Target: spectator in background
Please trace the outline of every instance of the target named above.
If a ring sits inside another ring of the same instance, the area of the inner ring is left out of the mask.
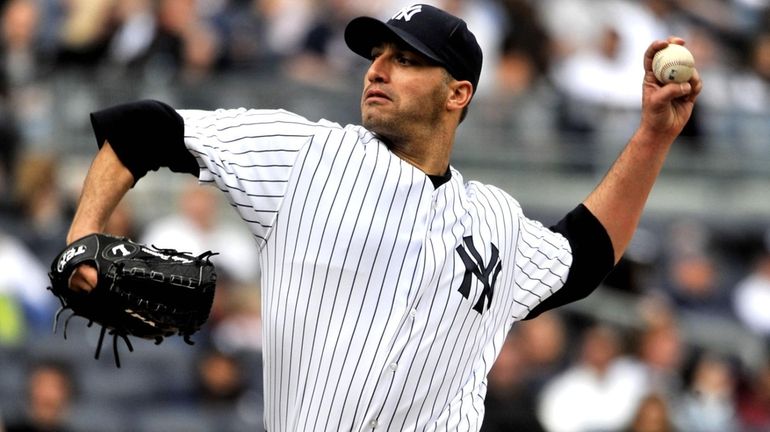
[[[651,392],[655,393],[669,400],[674,400],[681,394],[683,387],[681,376],[681,372],[686,353],[686,349],[677,319],[677,311],[663,298],[651,296],[643,298],[639,303],[638,310],[642,320],[642,327],[635,339],[634,349],[636,358],[645,371],[647,385]]]
[[[676,311],[691,314],[696,318],[703,317],[726,319],[733,319],[729,295],[723,279],[726,275],[721,271],[719,257],[715,252],[716,250],[713,232],[701,221],[690,219],[673,221],[667,228],[663,248],[667,252],[662,267],[660,285],[662,293],[666,296]]]
[[[617,137],[626,135],[636,127],[635,117],[641,105],[641,87],[634,84],[643,76],[635,56],[644,51],[647,40],[664,38],[675,33],[690,41],[693,25],[670,0],[627,1],[550,0],[538,3],[549,32],[554,37],[553,64],[551,71],[553,84],[563,97],[558,126],[567,134],[596,134],[598,147],[589,151],[606,158],[614,157],[617,151]],[[699,110],[696,110],[681,135],[684,146],[699,148],[701,135]],[[582,148],[572,152],[578,156],[587,149]]]
[[[247,388],[246,380],[238,360],[233,356],[218,351],[210,350],[202,353],[197,368],[197,397],[199,407],[207,411],[222,411],[227,410],[232,411],[246,392]]]
[[[770,114],[770,30],[766,28],[757,34],[752,36],[745,50],[745,55],[742,62],[738,59],[736,63],[746,66],[736,74],[733,67],[727,67],[729,74],[724,77],[727,83],[727,91],[735,114],[730,117],[734,123],[730,131],[740,138],[737,143],[745,145],[740,149],[749,154],[764,157],[770,149],[767,138],[770,133],[770,123],[767,118]]]
[[[0,266],[3,270],[0,274],[0,345],[12,345],[22,342],[29,332],[49,332],[52,318],[57,305],[54,298],[45,290],[50,284],[47,274],[47,266],[43,265],[23,244],[0,229]]]
[[[623,431],[628,432],[675,432],[676,430],[671,419],[669,408],[666,399],[656,394],[651,394],[643,398],[629,427]]]
[[[222,50],[223,62],[230,70],[250,70],[261,69],[271,65],[275,53],[270,52],[266,42],[267,20],[262,10],[275,1],[268,2],[260,0],[230,0],[215,21],[223,34]]]
[[[202,188],[194,180],[185,184],[179,197],[177,213],[154,220],[146,226],[140,242],[162,248],[171,248],[196,254],[211,250],[220,254],[212,257],[212,262],[221,267],[238,282],[255,282],[259,272],[259,261],[253,237],[238,225],[229,224],[223,221],[220,214],[220,197],[213,188]]]
[[[5,164],[0,170],[12,171],[9,163],[13,162],[13,152],[23,144],[27,145],[46,138],[51,128],[51,95],[43,81],[50,77],[53,63],[51,54],[42,47],[40,40],[42,10],[38,0],[8,0],[2,8],[0,39],[0,137],[11,157],[4,158]]]
[[[682,432],[721,432],[738,430],[737,418],[735,408],[735,392],[736,378],[730,364],[724,359],[709,353],[704,353],[696,359],[692,374],[691,381],[686,391],[675,407],[675,421]]]
[[[738,402],[738,415],[744,432],[764,432],[770,430],[770,362],[766,362],[760,369],[748,377],[748,381],[747,388],[739,395]]]
[[[159,75],[169,79],[175,76],[183,63],[185,39],[185,34],[195,28],[199,23],[199,18],[194,0],[160,0],[157,4],[157,29],[150,47],[147,60],[148,72],[151,76]]]
[[[437,0],[424,2],[431,4],[457,16],[462,16],[467,23],[469,28],[472,28],[484,55],[478,89],[474,89],[474,98],[483,99],[492,95],[496,90],[494,85],[500,59],[503,36],[506,24],[506,14],[498,0]],[[399,7],[406,6],[415,2],[408,0],[397,0]],[[391,6],[388,11],[397,10]]]
[[[0,144],[0,185],[0,224],[4,223],[7,218],[11,217],[13,203],[11,198],[13,194],[14,173],[20,141],[14,113],[13,113],[4,88],[2,83],[0,83]]]
[[[20,86],[28,84],[44,76],[50,67],[49,63],[43,56],[39,42],[39,36],[42,12],[38,0],[8,0],[2,8],[2,22],[1,63],[2,73],[9,86]]]
[[[263,429],[262,418],[261,382],[254,383],[243,365],[248,364],[253,368],[253,360],[244,361],[235,355],[212,350],[208,350],[203,352],[198,362],[197,375],[198,384],[196,390],[194,403],[195,409],[203,413],[218,426],[217,430],[234,431],[244,431],[259,430]],[[260,386],[260,391],[255,391],[256,386]]]
[[[543,11],[552,34],[556,35],[561,57],[557,57],[554,72],[554,81],[568,96],[584,103],[617,109],[640,109],[641,88],[633,83],[641,79],[642,74],[635,56],[644,51],[647,40],[666,37],[669,33],[666,27],[645,2],[617,1],[607,2],[552,0],[543,5],[555,3],[556,8],[564,4],[565,10]],[[577,28],[571,25],[573,18]]]
[[[73,382],[70,371],[65,365],[52,361],[33,365],[30,370],[27,385],[27,408],[22,418],[7,425],[6,432],[66,432],[70,430],[67,426],[68,411],[74,395]]]
[[[345,26],[349,20],[358,15],[360,11],[361,6],[345,0],[325,0],[326,7],[316,8],[308,23],[307,30],[296,46],[286,51],[289,55],[285,62],[285,69],[292,79],[311,85],[331,88],[347,86],[346,75],[341,73],[350,67],[350,55],[343,41],[343,34]]]
[[[717,316],[724,318],[731,318],[732,311],[730,305],[729,293],[723,285],[718,267],[718,260],[704,253],[689,254],[671,257],[668,266],[665,285],[666,293],[670,296],[675,307],[680,310],[702,315]]]
[[[516,325],[516,337],[520,344],[518,348],[524,357],[526,363],[530,368],[530,373],[528,377],[529,385],[534,392],[538,392],[547,381],[564,368],[568,352],[568,337],[565,323],[561,312],[552,310],[542,314],[536,319],[521,322]]]
[[[249,352],[260,354],[262,347],[261,294],[258,285],[233,281],[225,282],[220,277],[217,281],[217,289],[215,301],[215,310],[211,313],[216,313],[210,325],[210,339],[214,346],[221,351],[228,353]]]
[[[639,403],[649,390],[644,371],[637,363],[622,355],[621,339],[617,331],[610,326],[598,324],[587,329],[583,335],[579,361],[549,382],[541,392],[538,415],[545,428],[552,432],[580,432],[620,430],[628,425],[637,409]]]
[[[540,79],[547,76],[550,68],[551,56],[551,39],[534,6],[528,0],[502,0],[502,4],[506,14],[506,27],[502,36],[501,51],[500,77],[505,79],[500,85],[507,90],[507,94],[518,94],[524,92]]]
[[[309,30],[313,25],[316,13],[322,13],[328,9],[332,10],[336,8],[327,6],[328,2],[316,2],[312,0],[274,0],[268,1],[252,0],[253,6],[258,11],[258,15],[264,17],[266,51],[273,53],[278,56],[283,56],[294,53],[301,45]],[[335,6],[342,6],[336,3]]]
[[[525,0],[503,0],[502,5],[502,14],[505,18],[499,37],[500,41],[495,51],[499,57],[494,71],[495,77],[489,81],[490,87],[484,97],[484,102],[478,106],[479,114],[468,120],[482,130],[493,128],[511,136],[510,145],[528,148],[539,154],[562,155],[563,151],[555,132],[557,124],[556,115],[558,98],[548,78],[551,66],[552,42],[532,2]]]
[[[101,63],[106,56],[112,34],[111,22],[115,5],[118,0],[68,0],[63,2],[64,12],[63,20],[61,24],[58,43],[57,64],[61,66],[70,66],[92,68]]]
[[[41,262],[47,264],[51,262],[65,246],[64,240],[68,229],[68,221],[72,207],[63,196],[58,177],[57,161],[52,155],[31,154],[22,158],[16,171],[16,178],[14,196],[18,207],[19,215],[16,228],[14,232],[38,258]]]
[[[185,86],[191,89],[204,83],[209,79],[211,79],[217,65],[220,55],[219,41],[216,33],[208,26],[201,24],[190,29],[184,33],[183,37],[182,60],[178,77]]]
[[[157,18],[152,0],[121,0],[115,6],[112,18],[113,34],[109,42],[107,57],[109,63],[128,72],[139,72],[147,58],[158,28]]]
[[[529,381],[532,373],[532,366],[521,349],[517,328],[514,328],[505,341],[503,347],[488,376],[487,393],[485,399],[485,414],[481,430],[483,432],[496,432],[519,431],[536,432],[545,431],[536,416],[536,396]]]
[[[766,246],[757,257],[750,272],[738,282],[733,291],[733,305],[735,313],[741,324],[756,334],[760,335],[770,342],[770,250]]]

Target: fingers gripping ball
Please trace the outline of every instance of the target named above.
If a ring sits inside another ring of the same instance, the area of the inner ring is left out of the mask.
[[[695,64],[693,56],[689,50],[681,45],[671,43],[667,47],[656,52],[653,58],[652,68],[655,76],[660,83],[665,84],[672,82],[677,83],[681,83],[689,81],[693,74]]]
[[[162,342],[165,337],[176,335],[182,336],[189,343],[193,343],[188,339],[207,321],[213,302],[216,280],[216,270],[208,258],[215,254],[208,252],[196,256],[171,249],[159,249],[134,242],[128,239],[101,234],[92,234],[76,241],[63,250],[53,262],[49,275],[52,285],[50,289],[60,300],[62,307],[57,313],[56,322],[63,310],[72,310],[72,316],[81,316],[103,327],[96,353],[98,359],[105,332],[113,335],[113,349],[118,367],[117,338],[121,337],[132,351],[128,336],[135,336]],[[77,267],[84,264],[95,267],[98,274],[97,287],[90,292],[75,292],[69,288],[69,279]]]

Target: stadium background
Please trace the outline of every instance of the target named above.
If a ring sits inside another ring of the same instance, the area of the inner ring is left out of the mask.
[[[651,40],[675,34],[686,38],[706,86],[692,121],[674,147],[630,249],[603,287],[588,299],[516,327],[489,380],[487,430],[642,431],[644,424],[659,419],[683,431],[770,431],[770,365],[767,354],[770,325],[770,115],[770,7],[767,0],[448,0],[436,3],[465,17],[486,51],[482,84],[459,134],[453,163],[466,177],[500,185],[520,201],[528,215],[551,224],[588,194],[638,124],[642,52]],[[223,273],[213,317],[192,348],[171,339],[158,346],[136,340],[134,354],[119,343],[123,368],[115,370],[109,343],[98,361],[92,359],[99,331],[77,318],[70,320],[67,340],[51,331],[56,304],[46,290],[46,268],[62,244],[84,175],[96,148],[87,113],[107,106],[142,98],[160,99],[178,108],[284,108],[314,120],[325,118],[344,124],[358,121],[358,102],[365,63],[346,50],[340,36],[347,20],[362,13],[385,18],[406,2],[392,0],[4,0],[0,25],[0,429],[11,430],[32,413],[72,431],[253,431],[261,428],[261,374],[258,270],[249,238],[221,196],[194,186],[194,179],[163,172],[149,174],[129,195],[110,224],[110,232],[170,246],[226,250],[219,263]]]

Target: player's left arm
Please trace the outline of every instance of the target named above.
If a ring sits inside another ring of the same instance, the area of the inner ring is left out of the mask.
[[[604,227],[612,242],[615,262],[619,261],[631,240],[639,221],[646,201],[672,144],[690,118],[696,99],[702,88],[702,83],[696,70],[689,82],[661,85],[656,79],[652,70],[652,60],[655,53],[670,43],[684,44],[683,39],[669,37],[668,41],[656,41],[649,46],[645,53],[642,109],[640,125],[604,178],[583,203]]]

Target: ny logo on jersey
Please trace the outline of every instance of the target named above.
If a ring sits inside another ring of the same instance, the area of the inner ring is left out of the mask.
[[[483,285],[483,290],[473,309],[479,313],[483,313],[485,306],[490,307],[494,291],[494,286],[502,268],[502,263],[499,257],[499,252],[496,246],[490,243],[491,247],[491,254],[489,264],[485,266],[480,255],[473,244],[472,237],[468,236],[463,238],[463,245],[458,246],[456,250],[465,265],[466,270],[461,284],[458,290],[467,300],[470,294],[472,275],[475,275]]]
[[[413,16],[421,11],[421,5],[414,5],[412,6],[404,7],[395,14],[391,19],[396,20],[402,19],[407,22],[410,21]]]

